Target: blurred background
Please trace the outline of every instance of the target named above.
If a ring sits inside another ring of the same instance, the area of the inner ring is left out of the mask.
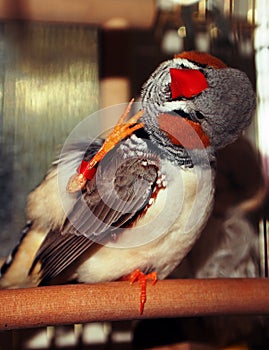
[[[104,2],[95,0],[46,0],[41,3],[34,0],[0,0],[0,221],[0,257],[5,257],[20,237],[20,231],[25,221],[24,210],[28,193],[40,182],[52,162],[60,151],[65,139],[78,123],[99,109],[126,102],[133,97],[138,98],[143,83],[161,62],[182,51],[193,50],[208,52],[222,59],[227,65],[245,71],[257,92],[257,109],[252,124],[241,139],[218,154],[216,205],[202,237],[180,267],[174,273],[171,278],[228,277],[268,277],[268,228],[267,191],[269,171],[269,125],[268,121],[269,113],[269,1],[265,0],[108,0]],[[203,344],[201,348],[223,348],[236,344],[245,349],[269,348],[267,319],[260,317],[245,317],[228,319],[221,317],[217,319],[163,320],[77,326],[66,328],[48,328],[41,331],[14,331],[0,334],[0,349],[30,349],[63,347],[69,349],[114,349],[151,348],[163,345],[185,343],[177,349],[191,349],[190,342]],[[104,128],[112,124],[107,113],[101,122]]]

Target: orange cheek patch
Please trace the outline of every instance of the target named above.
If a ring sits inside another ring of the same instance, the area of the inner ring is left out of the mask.
[[[158,123],[160,128],[169,138],[174,145],[182,146],[188,149],[201,149],[210,145],[210,141],[208,137],[204,132],[200,124],[189,120],[182,117],[179,117],[164,113],[158,116]]]

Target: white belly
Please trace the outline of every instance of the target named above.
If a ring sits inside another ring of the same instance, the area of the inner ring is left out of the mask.
[[[184,169],[173,166],[167,162],[164,167],[166,173],[167,187],[160,190],[155,201],[149,208],[146,215],[139,222],[139,230],[122,232],[122,237],[113,245],[103,246],[87,259],[82,262],[77,271],[77,279],[82,282],[93,283],[105,281],[116,280],[138,268],[142,270],[156,270],[159,279],[165,278],[181,261],[191,248],[198,237],[206,221],[211,210],[213,198],[213,173],[211,169],[203,169],[196,167]],[[127,247],[130,242],[131,249]],[[137,244],[133,243],[137,240]]]

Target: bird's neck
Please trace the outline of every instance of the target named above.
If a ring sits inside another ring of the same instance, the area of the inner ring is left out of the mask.
[[[215,160],[215,153],[213,147],[209,145],[204,145],[201,148],[202,141],[200,141],[199,147],[187,147],[187,144],[185,147],[181,144],[173,144],[168,136],[163,133],[159,128],[147,130],[144,128],[136,131],[136,136],[143,139],[146,139],[149,146],[157,152],[163,157],[178,165],[183,167],[190,168],[196,165],[204,167],[210,167],[214,166]]]

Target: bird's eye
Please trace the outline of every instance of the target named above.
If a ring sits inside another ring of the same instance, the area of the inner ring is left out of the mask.
[[[203,114],[201,112],[197,111],[196,110],[196,115],[197,119],[201,120],[205,118]]]

